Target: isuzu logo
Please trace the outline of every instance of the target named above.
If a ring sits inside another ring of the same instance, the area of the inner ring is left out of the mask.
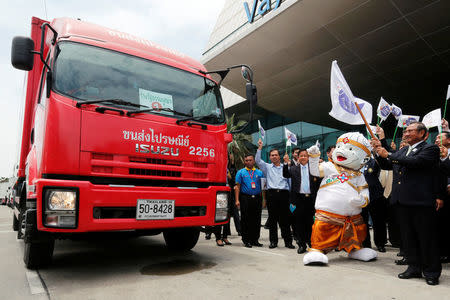
[[[135,147],[135,151],[138,153],[147,153],[164,155],[171,156],[179,156],[179,149],[177,148],[168,147],[164,146],[159,146],[144,144],[136,144]]]

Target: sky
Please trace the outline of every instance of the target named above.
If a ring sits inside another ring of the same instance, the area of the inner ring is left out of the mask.
[[[25,72],[13,68],[10,62],[11,41],[14,36],[29,36],[31,17],[33,16],[50,21],[58,17],[68,17],[77,18],[144,38],[186,54],[196,59],[200,59],[220,12],[224,6],[225,0],[136,0],[129,1],[93,0],[18,0],[12,1],[0,0],[2,10],[0,14],[0,66],[0,142],[0,177],[12,177],[14,164],[18,161],[21,132],[22,113],[24,100],[24,84]]]

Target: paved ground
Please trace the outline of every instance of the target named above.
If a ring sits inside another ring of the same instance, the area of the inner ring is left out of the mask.
[[[28,273],[22,263],[23,241],[16,241],[16,233],[11,230],[12,212],[8,207],[0,206],[0,299],[212,299],[402,299],[450,299],[450,264],[444,265],[440,286],[428,287],[423,279],[399,280],[396,275],[405,269],[393,263],[397,249],[387,247],[388,252],[380,255],[377,261],[366,263],[349,260],[343,252],[331,253],[329,267],[306,267],[301,262],[303,255],[298,255],[295,250],[284,248],[268,249],[268,230],[261,229],[263,248],[245,249],[237,235],[230,236],[231,246],[217,247],[213,240],[206,241],[203,233],[195,249],[186,255],[170,253],[166,250],[162,236],[151,237],[111,239],[91,241],[57,241],[55,246],[54,263],[50,268]]]

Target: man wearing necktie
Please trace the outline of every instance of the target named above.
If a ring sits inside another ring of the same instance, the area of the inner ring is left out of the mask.
[[[295,219],[297,240],[299,247],[297,252],[300,254],[306,252],[307,244],[310,245],[311,241],[311,233],[315,211],[314,207],[318,186],[320,182],[319,178],[310,175],[308,164],[309,156],[306,149],[300,149],[298,157],[298,165],[291,164],[287,155],[284,156],[283,177],[287,178],[291,178],[291,182],[290,203],[295,210],[293,212]]]
[[[439,147],[425,142],[428,137],[428,130],[422,122],[412,122],[404,132],[404,139],[411,147],[405,147],[394,153],[390,153],[382,147],[377,139],[372,140],[372,146],[376,149],[377,159],[382,169],[393,170],[393,184],[390,203],[399,205],[399,218],[401,229],[402,241],[406,248],[408,268],[405,272],[398,274],[400,279],[420,278],[424,275],[428,285],[438,285],[441,272],[441,265],[439,257],[437,222],[437,211],[444,203],[438,199],[439,187],[436,176],[439,165]]]

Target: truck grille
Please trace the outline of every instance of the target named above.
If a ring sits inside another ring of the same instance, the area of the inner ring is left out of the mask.
[[[207,163],[188,161],[164,159],[148,157],[118,155],[99,153],[91,153],[90,159],[91,161],[91,174],[98,176],[109,176],[114,175],[147,179],[166,180],[172,178],[178,180],[182,178],[187,180],[191,179],[199,181],[208,181],[208,176],[209,166]]]

